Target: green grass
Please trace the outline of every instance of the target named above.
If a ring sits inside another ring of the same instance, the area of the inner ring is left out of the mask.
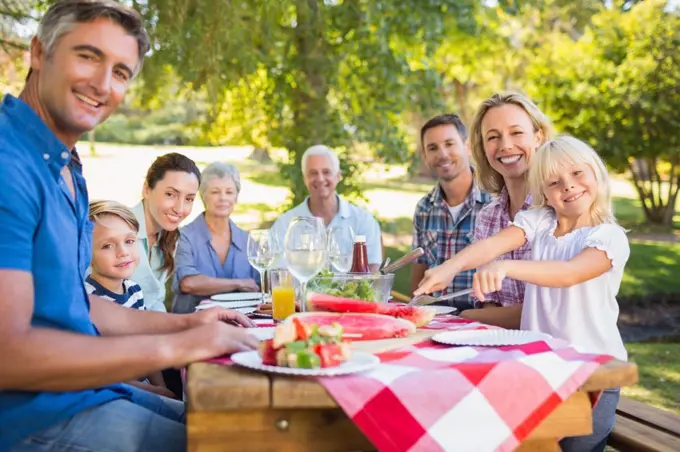
[[[637,234],[656,233],[668,233],[674,230],[680,230],[680,209],[675,215],[673,225],[671,229],[645,223],[645,218],[640,200],[626,197],[614,197],[613,200],[615,214],[619,222],[624,228],[629,229],[631,233]]]
[[[411,266],[406,266],[395,273],[395,281],[392,289],[404,295],[410,295]],[[410,246],[405,245],[400,247],[385,247],[385,257],[390,257],[391,261],[392,262],[410,251]]]
[[[668,410],[680,415],[680,343],[627,343],[626,347],[629,353],[629,360],[637,363],[639,371],[639,385],[622,389],[622,394],[631,398],[656,407]]]
[[[640,242],[633,241],[630,245],[631,249],[631,255],[625,269],[619,297],[638,296],[653,293],[680,293],[680,278],[678,274],[680,267],[680,243]]]

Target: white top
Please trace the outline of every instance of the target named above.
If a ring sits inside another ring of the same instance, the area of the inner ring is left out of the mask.
[[[612,263],[611,269],[598,277],[570,287],[562,288],[540,287],[527,282],[520,329],[543,332],[570,342],[580,352],[588,353],[609,354],[620,360],[626,361],[627,353],[617,326],[619,309],[616,297],[622,280],[624,267],[630,255],[629,243],[623,228],[614,224],[603,224],[593,227],[581,227],[557,239],[554,235],[558,220],[550,207],[519,212],[512,224],[524,230],[527,240],[531,243],[532,260],[556,260],[567,261],[578,255],[586,248],[592,247],[606,252]]]
[[[350,225],[355,236],[366,236],[368,259],[369,264],[380,264],[382,261],[382,254],[381,233],[380,226],[371,213],[362,208],[350,203],[338,196],[339,210],[327,228]],[[303,202],[290,210],[284,213],[276,220],[272,226],[272,230],[276,233],[278,237],[284,237],[290,223],[294,217],[313,216],[308,206],[309,196]]]
[[[455,206],[448,206],[448,209],[454,222],[457,220],[460,213],[465,203],[461,203]]]
[[[135,215],[140,227],[137,237],[139,248],[139,264],[131,278],[140,286],[144,294],[144,302],[146,309],[162,312],[168,312],[165,306],[166,284],[169,276],[167,270],[160,271],[163,264],[163,259],[162,252],[158,245],[158,241],[155,242],[150,253],[148,249],[148,239],[146,227],[143,203],[141,201],[136,205],[130,209]]]

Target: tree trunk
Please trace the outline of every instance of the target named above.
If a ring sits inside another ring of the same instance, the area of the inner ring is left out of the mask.
[[[301,169],[301,159],[305,150],[312,145],[321,144],[332,146],[332,121],[329,103],[327,99],[329,71],[335,70],[327,55],[324,29],[325,21],[323,14],[324,4],[322,0],[296,0],[297,21],[294,38],[298,62],[293,91],[291,107],[293,114],[293,123],[287,133],[286,145],[292,165],[286,169],[291,181],[292,203],[296,205],[303,201],[307,194]]]
[[[249,159],[254,160],[260,163],[270,163],[273,161],[269,153],[269,150],[265,147],[255,147],[252,152],[248,157]]]
[[[634,159],[630,164],[631,173],[633,176],[633,183],[636,189],[647,222],[653,224],[668,227],[672,227],[676,203],[680,181],[676,174],[676,164],[672,165],[668,180],[669,185],[666,194],[663,189],[664,182],[659,174],[657,166],[658,162],[656,159]]]
[[[90,151],[90,155],[93,157],[97,156],[96,148],[95,135],[95,131],[94,129],[88,132],[88,134]]]

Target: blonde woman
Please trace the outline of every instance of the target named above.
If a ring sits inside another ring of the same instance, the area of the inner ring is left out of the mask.
[[[529,185],[534,208],[518,213],[510,226],[491,237],[471,245],[437,268],[428,271],[416,294],[432,292],[446,286],[457,273],[477,267],[473,280],[475,294],[481,301],[490,293],[500,290],[506,278],[526,282],[526,288],[521,318],[521,329],[546,333],[569,342],[582,352],[611,355],[625,362],[627,353],[617,327],[619,308],[616,298],[630,250],[625,230],[617,224],[612,211],[610,182],[606,167],[595,151],[586,144],[572,137],[561,137],[545,143],[533,158],[529,174]],[[593,412],[593,434],[587,437],[569,438],[562,441],[562,451],[602,451],[615,422],[615,411],[619,395],[618,389],[606,390]],[[531,245],[531,260],[494,260],[504,254],[518,249],[527,243]]]
[[[499,232],[509,225],[517,213],[528,208],[532,204],[528,187],[527,176],[530,162],[538,147],[553,136],[552,125],[547,117],[528,97],[516,92],[495,94],[481,103],[472,122],[470,139],[471,150],[475,164],[477,184],[482,190],[495,195],[495,199],[479,213],[474,232],[474,241],[482,240]],[[498,291],[487,295],[484,303],[480,303],[477,307],[503,307],[503,309],[481,310],[469,310],[464,313],[465,317],[506,327],[516,328],[519,324],[524,293],[524,283],[520,281],[506,280]],[[519,248],[499,257],[499,259],[521,260],[530,258],[530,247],[528,243]]]

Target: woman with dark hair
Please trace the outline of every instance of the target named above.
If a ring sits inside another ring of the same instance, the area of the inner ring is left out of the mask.
[[[175,263],[174,255],[180,234],[178,229],[181,222],[191,213],[200,182],[200,172],[194,161],[179,153],[169,153],[157,158],[148,170],[144,184],[142,201],[131,209],[135,215],[140,225],[138,240],[140,251],[140,263],[131,279],[140,285],[144,294],[146,309],[167,312],[165,305],[166,283],[174,271]]]

